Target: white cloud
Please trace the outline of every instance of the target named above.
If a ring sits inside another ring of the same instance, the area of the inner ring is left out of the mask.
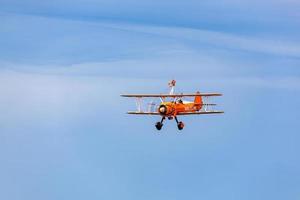
[[[220,84],[224,87],[224,83],[227,87],[240,88],[251,88],[264,89],[268,89],[281,90],[284,95],[284,90],[291,91],[299,91],[300,89],[300,77],[268,77],[264,78],[260,77],[236,77],[234,78],[229,78],[219,79],[208,80],[208,82],[213,81],[216,85]]]
[[[73,64],[77,63],[96,62],[100,62],[112,60],[137,59],[154,59],[157,57],[165,57],[166,55],[195,54],[203,56],[215,54],[223,50],[223,54],[230,54],[235,56],[242,53],[252,56],[258,56],[265,55],[277,57],[300,57],[300,40],[284,37],[278,38],[270,33],[260,36],[259,34],[253,35],[233,34],[203,29],[199,29],[179,27],[157,26],[127,23],[120,23],[100,21],[96,22],[32,16],[8,15],[1,19],[2,29],[0,36],[5,39],[4,44],[0,48],[1,55],[0,60],[5,61],[18,62],[22,64],[43,63]]]
[[[188,46],[186,42],[193,42],[192,47],[204,45],[210,45],[216,48],[228,48],[232,50],[239,50],[279,55],[286,56],[291,56],[300,57],[300,41],[290,41],[287,37],[285,40],[276,38],[271,35],[267,38],[264,35],[264,38],[238,35],[221,32],[207,30],[201,29],[185,28],[181,27],[168,27],[144,25],[122,24],[105,24],[104,22],[103,26],[130,31],[137,31],[135,32],[154,34],[163,37],[171,38]]]

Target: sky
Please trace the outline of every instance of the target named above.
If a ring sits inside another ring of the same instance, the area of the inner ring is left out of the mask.
[[[300,2],[295,0],[266,0],[176,1],[114,0],[108,1],[92,0],[34,1],[0,0],[0,199],[18,200],[53,199],[119,199],[172,200],[177,199],[238,200],[285,199],[292,200],[300,198],[300,160],[299,156],[300,104]],[[211,103],[218,103],[218,109],[226,111],[223,115],[196,116],[180,117],[186,126],[179,132],[174,121],[167,121],[159,133],[153,126],[160,118],[149,116],[128,116],[125,111],[136,109],[134,101],[120,97],[120,93],[162,93],[168,91],[167,82],[173,79],[177,80],[176,92],[221,92],[224,96],[211,99]]]

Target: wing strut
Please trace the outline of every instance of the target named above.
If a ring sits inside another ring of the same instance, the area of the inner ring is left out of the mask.
[[[136,104],[138,112],[142,112],[142,98],[141,97],[137,97],[136,100]]]

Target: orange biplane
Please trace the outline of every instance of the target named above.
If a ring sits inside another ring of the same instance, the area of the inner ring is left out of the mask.
[[[211,106],[215,106],[217,104],[212,104],[204,102],[208,97],[219,96],[223,95],[219,93],[203,93],[197,92],[194,94],[175,94],[174,92],[176,81],[172,80],[168,84],[171,89],[169,94],[124,94],[120,96],[125,97],[131,97],[136,98],[137,107],[137,111],[131,111],[127,112],[128,114],[143,115],[158,115],[162,116],[161,121],[157,122],[154,126],[160,131],[163,125],[163,121],[167,118],[170,120],[175,119],[179,130],[181,130],[184,128],[184,124],[182,121],[178,122],[177,116],[182,115],[188,115],[211,114],[220,114],[225,112],[210,109]],[[153,101],[148,104],[148,110],[143,112],[142,108],[142,98],[159,98],[161,102],[157,106]],[[184,97],[194,97],[194,101],[188,101],[181,99]],[[166,98],[171,98],[171,101],[166,101]]]

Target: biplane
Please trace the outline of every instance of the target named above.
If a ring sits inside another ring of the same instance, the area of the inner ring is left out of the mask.
[[[177,81],[173,80],[168,83],[168,85],[170,88],[170,92],[167,94],[123,94],[120,96],[125,97],[136,98],[137,111],[128,111],[127,114],[140,115],[153,115],[162,116],[161,120],[155,124],[156,129],[160,131],[163,126],[163,121],[166,119],[171,120],[175,119],[178,129],[182,130],[185,126],[183,122],[178,120],[177,116],[188,115],[214,114],[220,114],[224,113],[223,111],[213,110],[212,107],[217,105],[215,104],[206,102],[208,98],[216,96],[223,96],[219,93],[203,93],[197,92],[193,94],[189,94],[179,93],[178,94],[174,93],[175,89],[176,82]],[[159,99],[160,103],[156,104],[152,100],[148,105],[147,112],[142,109],[142,98],[152,98]],[[184,100],[183,98],[190,98],[195,98],[191,101]]]

